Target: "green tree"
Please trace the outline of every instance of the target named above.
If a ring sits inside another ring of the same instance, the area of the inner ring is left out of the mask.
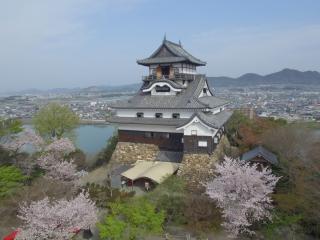
[[[4,197],[8,195],[14,191],[16,189],[22,185],[22,182],[27,178],[22,174],[21,170],[13,166],[0,166],[0,198]]]
[[[103,221],[97,225],[99,230],[100,237],[103,239],[110,239],[114,240],[127,239],[140,239],[144,236],[151,234],[157,234],[162,233],[163,229],[162,226],[165,219],[165,215],[163,211],[157,212],[154,204],[144,198],[139,198],[131,201],[122,203],[118,201],[110,204],[110,211]]]
[[[60,138],[65,134],[70,133],[79,123],[79,117],[73,112],[72,112],[68,106],[64,106],[57,103],[50,103],[44,107],[34,116],[33,120],[34,126],[37,132],[44,137],[55,138],[55,137]]]
[[[20,120],[16,119],[0,119],[0,140],[4,140],[1,138],[4,138],[13,134],[16,134],[22,131],[23,130],[22,123]]]
[[[163,183],[159,185],[151,192],[146,196],[149,200],[155,204],[158,209],[165,211],[166,215],[166,221],[170,223],[182,224],[186,222],[185,216],[184,216],[186,209],[186,205],[187,191],[185,181],[180,177],[175,175],[166,179]]]

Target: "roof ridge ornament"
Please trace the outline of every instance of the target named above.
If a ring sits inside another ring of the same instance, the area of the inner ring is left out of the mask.
[[[166,33],[164,33],[163,43],[164,42],[166,41]]]
[[[182,47],[181,41],[179,39],[179,46]]]

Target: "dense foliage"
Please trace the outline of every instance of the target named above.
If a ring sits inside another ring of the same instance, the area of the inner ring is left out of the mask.
[[[20,120],[16,119],[0,119],[0,141],[7,136],[9,136],[13,134],[16,134],[22,131],[23,130],[22,126],[22,122]]]
[[[160,234],[163,230],[163,226],[165,215],[163,211],[157,211],[155,205],[151,203],[151,202],[144,198],[138,198],[128,202],[118,202],[110,203],[109,208],[110,208],[110,212],[98,226],[99,231],[101,239],[123,240],[128,239],[140,239],[144,236],[151,234]]]
[[[22,173],[20,169],[19,169],[14,166],[0,166],[0,198],[8,196],[11,193],[19,187],[22,186],[23,182],[26,178]]]
[[[97,158],[94,165],[90,168],[95,168],[100,166],[104,164],[107,164],[111,159],[111,157],[115,149],[118,142],[118,137],[117,135],[113,135],[108,141],[106,146],[97,156]]]
[[[72,112],[68,106],[64,106],[57,103],[50,103],[44,107],[34,116],[33,120],[34,126],[38,133],[42,136],[46,138],[61,138],[66,134],[71,132],[79,123],[79,117],[73,112]]]
[[[240,148],[240,152],[243,152],[258,144],[262,144],[277,155],[279,159],[279,166],[273,166],[273,171],[277,176],[282,176],[277,185],[276,190],[273,196],[275,208],[273,212],[273,219],[280,224],[271,223],[266,226],[261,226],[263,231],[269,239],[282,238],[290,233],[296,236],[300,234],[303,238],[307,238],[303,235],[312,235],[316,237],[320,237],[320,206],[320,193],[319,189],[320,181],[320,151],[319,124],[313,123],[287,123],[282,119],[277,120],[265,118],[248,119],[247,117],[236,111],[227,126],[227,132],[230,138],[232,144]]]
[[[250,119],[237,110],[234,113],[228,122],[226,128],[227,134],[229,139],[232,144],[238,146],[241,152],[246,151],[255,146],[262,143],[261,139],[263,134],[269,130],[273,129],[277,127],[284,126],[287,124],[285,120],[281,119],[267,118],[258,118]]]

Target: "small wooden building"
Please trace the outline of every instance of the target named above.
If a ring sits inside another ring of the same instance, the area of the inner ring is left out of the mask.
[[[250,162],[255,163],[259,163],[265,165],[276,165],[278,164],[278,160],[277,156],[265,148],[261,146],[259,146],[243,154],[241,158],[242,161]]]

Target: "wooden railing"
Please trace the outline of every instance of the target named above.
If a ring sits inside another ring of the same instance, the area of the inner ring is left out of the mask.
[[[161,79],[168,80],[195,80],[196,76],[202,75],[200,74],[188,74],[180,73],[176,73],[172,75],[160,75],[162,76],[153,75],[143,76],[142,79],[144,81],[161,80]]]

